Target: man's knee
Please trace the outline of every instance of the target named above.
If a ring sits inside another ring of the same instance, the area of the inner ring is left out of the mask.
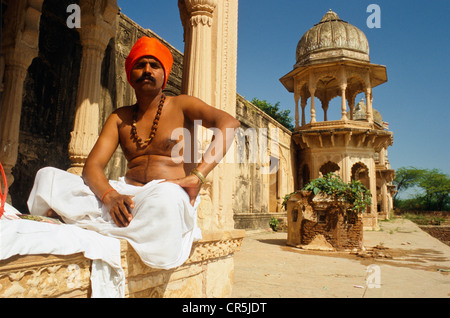
[[[53,167],[46,167],[39,169],[36,174],[36,179],[39,180],[45,179],[51,177],[53,177],[56,172],[57,174],[58,169]]]

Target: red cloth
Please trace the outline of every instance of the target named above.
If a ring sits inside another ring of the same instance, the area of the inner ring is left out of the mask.
[[[8,190],[8,187],[6,177],[2,164],[0,162],[0,172],[2,176],[4,185],[4,189],[5,193],[3,194],[0,186],[0,219],[5,211],[4,207],[6,202]]]
[[[162,65],[164,69],[165,75],[164,83],[162,88],[165,88],[173,63],[173,57],[169,49],[164,45],[156,38],[151,38],[144,36],[137,41],[134,45],[125,61],[125,66],[126,70],[127,78],[130,83],[130,77],[131,71],[135,63],[141,58],[145,56],[152,56],[159,60]]]

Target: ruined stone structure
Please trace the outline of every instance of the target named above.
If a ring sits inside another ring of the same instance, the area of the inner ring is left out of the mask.
[[[315,195],[311,192],[307,191],[299,191],[289,197],[287,204],[288,226],[287,245],[298,247],[305,249],[336,251],[359,249],[362,248],[363,240],[363,227],[361,215],[352,211],[349,204],[340,200],[335,200],[329,197],[321,195]]]
[[[363,32],[354,26],[340,19],[337,14],[330,10],[319,22],[304,34],[298,43],[296,54],[296,63],[293,70],[280,79],[288,91],[294,93],[295,106],[295,131],[292,136],[299,149],[297,160],[297,185],[299,190],[311,180],[333,171],[346,182],[359,179],[372,193],[372,205],[363,216],[364,227],[368,229],[376,229],[379,215],[386,219],[392,207],[392,194],[389,190],[389,186],[394,177],[394,172],[390,167],[386,157],[387,149],[393,142],[393,134],[386,129],[380,115],[373,108],[373,88],[387,81],[386,67],[370,63],[368,42]],[[338,95],[341,99],[341,119],[330,121],[327,117],[329,102]],[[319,121],[316,112],[316,99],[320,100],[323,111],[323,121]],[[355,108],[355,97],[361,93],[365,95],[366,104],[360,104]],[[306,122],[306,109],[308,98],[310,102],[310,123]]]

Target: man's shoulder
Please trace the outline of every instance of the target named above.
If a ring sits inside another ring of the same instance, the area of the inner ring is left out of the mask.
[[[112,120],[119,124],[120,122],[129,121],[132,116],[133,110],[133,106],[123,106],[118,108],[111,113],[109,117],[109,120]]]
[[[116,115],[120,117],[120,116],[125,115],[131,114],[133,111],[133,105],[129,105],[131,106],[124,106],[120,107],[113,111],[111,115]]]
[[[171,96],[170,98],[173,103],[174,104],[183,109],[183,108],[190,107],[195,107],[199,100],[198,98],[189,95],[183,94],[179,94],[181,95]]]

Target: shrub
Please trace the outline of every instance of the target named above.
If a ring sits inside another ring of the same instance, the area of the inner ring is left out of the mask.
[[[311,191],[316,195],[320,192],[333,197],[337,200],[342,199],[352,204],[352,210],[356,212],[362,213],[367,207],[371,205],[371,193],[360,181],[354,180],[347,184],[338,176],[333,173],[330,173],[322,177],[312,180],[302,190]]]

